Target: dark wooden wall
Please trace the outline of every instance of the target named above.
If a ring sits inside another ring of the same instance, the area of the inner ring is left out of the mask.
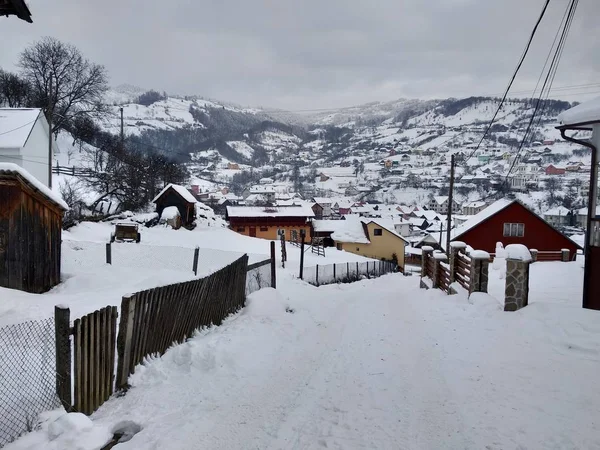
[[[30,189],[16,180],[0,179],[0,286],[36,293],[45,292],[60,282],[62,213],[59,208],[43,200]]]
[[[171,188],[164,193],[161,197],[156,200],[156,210],[160,217],[164,209],[170,206],[176,206],[178,209],[182,220],[182,224],[186,225],[190,225],[193,221],[195,217],[195,205],[186,201],[176,191]]]

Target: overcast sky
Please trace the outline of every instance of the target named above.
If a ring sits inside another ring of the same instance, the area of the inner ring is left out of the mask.
[[[543,4],[543,0],[163,0],[105,0],[101,2],[82,0],[27,0],[35,23],[29,24],[13,17],[0,19],[1,36],[0,67],[14,70],[20,51],[30,43],[44,36],[52,36],[75,45],[91,60],[106,66],[113,86],[126,83],[173,93],[194,94],[244,105],[277,107],[292,110],[348,106],[378,100],[392,100],[403,97],[422,98],[499,94],[506,86]],[[569,86],[596,83],[595,87],[557,91],[556,96],[571,100],[583,100],[595,95],[574,95],[584,91],[600,93],[600,24],[600,0],[581,0],[554,86]],[[532,89],[536,82],[568,0],[552,0],[548,11],[514,90]]]

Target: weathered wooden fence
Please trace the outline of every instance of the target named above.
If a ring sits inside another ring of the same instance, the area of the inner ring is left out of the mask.
[[[102,405],[113,394],[117,316],[117,306],[108,306],[74,321],[72,333],[73,337],[73,375],[74,387],[73,410],[89,415]]]
[[[398,267],[395,262],[389,261],[366,261],[364,262],[352,262],[323,265],[319,265],[304,268],[303,280],[311,284],[317,286],[329,284],[352,282],[357,281],[364,277],[369,278],[375,278],[388,273],[395,272]]]
[[[224,318],[244,306],[248,255],[245,255],[232,264],[202,279],[147,290],[123,297],[121,305],[121,316],[117,341],[118,358],[116,384],[118,389],[126,388],[129,375],[133,374],[136,366],[142,362],[145,357],[156,354],[161,355],[174,343],[182,343],[197,329],[203,326],[220,325]]]
[[[248,266],[248,256],[244,255],[234,262],[206,277],[186,282],[141,291],[122,298],[119,328],[117,335],[117,306],[109,306],[75,320],[71,328],[69,308],[55,307],[56,393],[61,403],[67,410],[91,414],[113,394],[114,390],[126,388],[129,375],[133,374],[136,366],[150,355],[162,355],[174,344],[183,342],[201,327],[221,324],[224,319],[244,306],[246,295],[248,273],[259,270],[264,274],[264,281],[253,287],[254,291],[268,285],[275,287],[275,261],[273,251],[270,259]],[[75,386],[71,390],[72,380]]]

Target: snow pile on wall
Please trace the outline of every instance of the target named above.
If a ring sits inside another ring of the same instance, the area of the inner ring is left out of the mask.
[[[164,208],[164,209],[161,215],[161,221],[173,220],[180,216],[178,208],[175,206],[171,206]]]

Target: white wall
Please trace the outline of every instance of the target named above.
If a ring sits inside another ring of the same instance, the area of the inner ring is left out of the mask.
[[[50,162],[48,152],[48,128],[47,123],[41,114],[33,128],[25,145],[20,152],[23,159],[22,166],[24,168],[44,184],[47,186],[49,185],[49,178],[48,169]],[[56,150],[56,145],[54,142],[53,149]]]

